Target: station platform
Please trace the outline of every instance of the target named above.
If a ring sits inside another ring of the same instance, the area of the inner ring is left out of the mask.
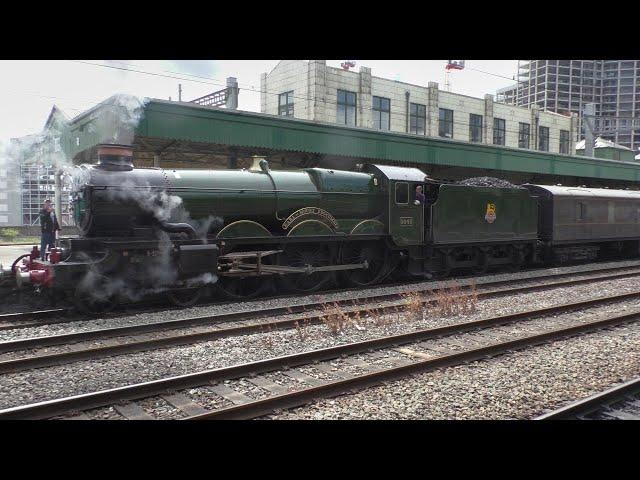
[[[32,249],[33,245],[13,245],[9,246],[0,246],[0,264],[5,268],[9,268],[15,259],[21,255],[30,252]]]

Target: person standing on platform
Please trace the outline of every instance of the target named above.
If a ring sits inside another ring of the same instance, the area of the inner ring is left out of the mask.
[[[45,260],[46,247],[55,248],[56,232],[61,230],[50,200],[46,200],[40,213],[39,219],[41,227],[41,259]]]

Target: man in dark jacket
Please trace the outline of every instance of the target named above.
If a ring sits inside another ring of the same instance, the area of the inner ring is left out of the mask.
[[[54,248],[55,244],[55,232],[61,230],[51,204],[50,200],[46,200],[41,211],[39,216],[41,228],[41,259],[44,260],[47,246],[50,248]]]

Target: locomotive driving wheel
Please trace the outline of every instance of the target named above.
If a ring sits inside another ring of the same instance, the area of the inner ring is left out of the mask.
[[[281,254],[279,263],[283,265],[294,267],[305,267],[309,266],[313,267],[328,266],[332,264],[329,248],[325,245],[292,245],[285,248],[284,252]],[[287,274],[280,276],[277,280],[280,287],[289,292],[302,293],[311,293],[331,284],[335,281],[335,276],[333,272],[316,272],[308,274],[306,273],[292,274]]]
[[[180,307],[186,307],[191,306],[197,303],[202,297],[206,291],[206,287],[198,287],[196,288],[187,288],[170,290],[167,294],[169,301],[174,305]]]
[[[381,281],[388,271],[389,257],[386,250],[383,245],[377,242],[351,242],[343,244],[341,255],[341,264],[367,264],[367,268],[363,269],[349,270],[342,272],[342,276],[348,285],[356,287],[371,285]]]
[[[216,284],[216,289],[225,297],[234,300],[250,299],[258,296],[267,291],[271,283],[271,278],[263,276],[232,277],[228,276],[220,276]]]
[[[108,278],[103,275],[93,273],[89,273],[80,283],[76,289],[74,295],[74,302],[78,311],[92,315],[97,315],[106,313],[112,310],[116,304],[116,295],[111,290],[111,283]]]

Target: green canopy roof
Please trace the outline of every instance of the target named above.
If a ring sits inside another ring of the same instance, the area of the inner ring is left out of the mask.
[[[64,148],[70,158],[101,143],[132,143],[156,148],[177,141],[184,145],[198,145],[200,150],[215,146],[240,147],[257,151],[302,152],[310,154],[357,158],[372,163],[392,163],[396,165],[435,165],[552,175],[634,181],[640,179],[640,165],[635,163],[589,158],[479,144],[393,132],[386,132],[242,111],[235,111],[183,102],[177,102],[152,99],[141,102],[126,96],[116,95],[71,120],[65,133]]]

